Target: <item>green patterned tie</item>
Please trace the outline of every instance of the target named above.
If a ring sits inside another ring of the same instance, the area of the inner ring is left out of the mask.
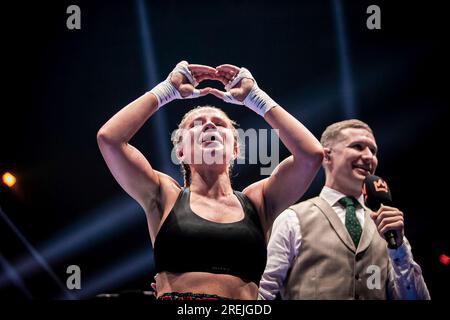
[[[345,225],[356,247],[357,247],[361,236],[362,230],[361,226],[356,216],[356,205],[358,204],[357,200],[353,197],[345,197],[341,199],[338,202],[346,208]]]

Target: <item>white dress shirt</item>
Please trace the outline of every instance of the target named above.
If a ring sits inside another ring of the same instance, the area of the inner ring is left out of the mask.
[[[282,289],[288,272],[293,262],[300,252],[302,237],[300,226],[296,213],[291,209],[286,209],[274,222],[271,235],[268,245],[268,257],[266,267],[260,283],[258,299],[263,300],[270,300],[274,299],[278,293],[282,294]],[[390,269],[388,283],[388,298],[393,299],[430,299],[428,290],[422,276],[422,272],[420,266],[414,262],[410,245],[405,237],[403,243],[398,249],[387,249],[390,261]],[[322,190],[319,196],[327,202],[336,213],[340,220],[345,226],[345,219],[346,209],[337,202],[346,195],[325,186]],[[365,214],[365,208],[362,194],[357,200],[362,205],[357,207],[356,214],[358,220],[362,226],[364,226]]]

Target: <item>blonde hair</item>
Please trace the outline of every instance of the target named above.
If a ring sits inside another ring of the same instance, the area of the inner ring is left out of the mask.
[[[195,112],[205,109],[209,109],[216,110],[223,114],[225,118],[229,120],[232,126],[231,130],[232,129],[234,141],[234,145],[239,148],[240,141],[238,132],[236,128],[238,124],[234,121],[230,119],[226,113],[222,109],[208,105],[203,106],[198,106],[194,108],[185,114],[182,119],[177,128],[172,136],[172,142],[175,148],[181,143],[182,139],[182,132],[185,127],[187,121],[190,116]],[[189,165],[181,162],[181,169],[183,174],[184,184],[185,188],[189,187],[191,182],[191,171]],[[230,162],[229,166],[229,170],[230,174],[233,166],[233,162]]]
[[[361,129],[365,129],[373,135],[373,132],[369,125],[362,121],[355,119],[349,119],[351,120],[346,120],[334,123],[327,127],[323,133],[320,141],[323,147],[330,147],[331,143],[336,141],[342,130],[349,128]]]

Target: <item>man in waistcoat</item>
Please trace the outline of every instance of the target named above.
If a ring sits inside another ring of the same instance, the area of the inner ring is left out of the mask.
[[[323,133],[321,139],[325,155],[323,162],[326,178],[326,182],[319,196],[292,206],[280,215],[274,223],[268,247],[268,262],[260,284],[259,299],[275,299],[278,295],[284,299],[431,299],[423,278],[421,268],[414,262],[410,246],[404,235],[403,213],[396,208],[382,205],[377,212],[373,212],[364,206],[362,187],[365,177],[374,173],[378,163],[376,142],[371,128],[364,122],[357,120],[347,120],[330,125]],[[389,249],[383,235],[390,230],[396,231],[398,249]]]

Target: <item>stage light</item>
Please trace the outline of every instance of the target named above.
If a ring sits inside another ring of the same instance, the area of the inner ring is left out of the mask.
[[[440,263],[447,266],[450,264],[450,257],[444,254],[441,254],[439,258]]]
[[[2,179],[3,183],[9,187],[10,187],[14,186],[17,180],[15,176],[9,172],[7,172],[3,174]]]
[[[344,15],[344,9],[343,11],[341,0],[334,0],[333,5],[336,28],[337,44],[339,64],[340,71],[341,95],[342,104],[347,118],[352,118],[356,117],[356,108],[351,67],[349,48],[347,40],[346,21]]]
[[[13,223],[2,209],[0,206],[0,219],[2,219],[16,235],[18,238],[27,249],[35,261],[37,265],[44,269],[50,277],[52,277],[56,284],[61,288],[63,295],[66,299],[74,299],[70,292],[66,290],[67,288],[62,283],[53,270],[50,265],[42,255],[33,246]],[[20,276],[17,269],[12,265],[10,269],[4,262],[3,265],[7,267],[5,270],[9,273],[10,277],[13,277],[15,283],[20,286],[16,276]]]
[[[152,88],[158,84],[161,79],[158,78],[158,67],[156,58],[153,38],[153,34],[151,28],[151,24],[149,20],[150,12],[149,8],[144,0],[136,0],[137,19],[139,27],[139,33],[141,41],[142,57],[142,61],[144,65],[144,72],[147,88]],[[160,141],[159,148],[162,150],[159,154],[161,166],[164,172],[172,177],[176,177],[179,183],[182,182],[180,172],[172,163],[170,155],[171,153],[171,145],[167,136],[167,132],[170,132],[167,124],[166,109],[163,109],[153,115],[156,124],[153,128],[155,131],[157,141]]]
[[[37,245],[37,249],[45,260],[50,264],[54,264],[58,263],[65,258],[89,247],[94,243],[98,243],[103,240],[106,240],[110,234],[117,233],[117,227],[124,231],[128,227],[133,227],[136,223],[143,222],[138,218],[141,217],[140,207],[137,203],[126,196],[121,196],[102,205],[84,214],[85,218],[73,223],[45,241]],[[13,267],[21,275],[30,276],[41,270],[40,266],[34,258],[28,255],[17,260]],[[0,290],[7,284],[8,278],[0,272]]]

